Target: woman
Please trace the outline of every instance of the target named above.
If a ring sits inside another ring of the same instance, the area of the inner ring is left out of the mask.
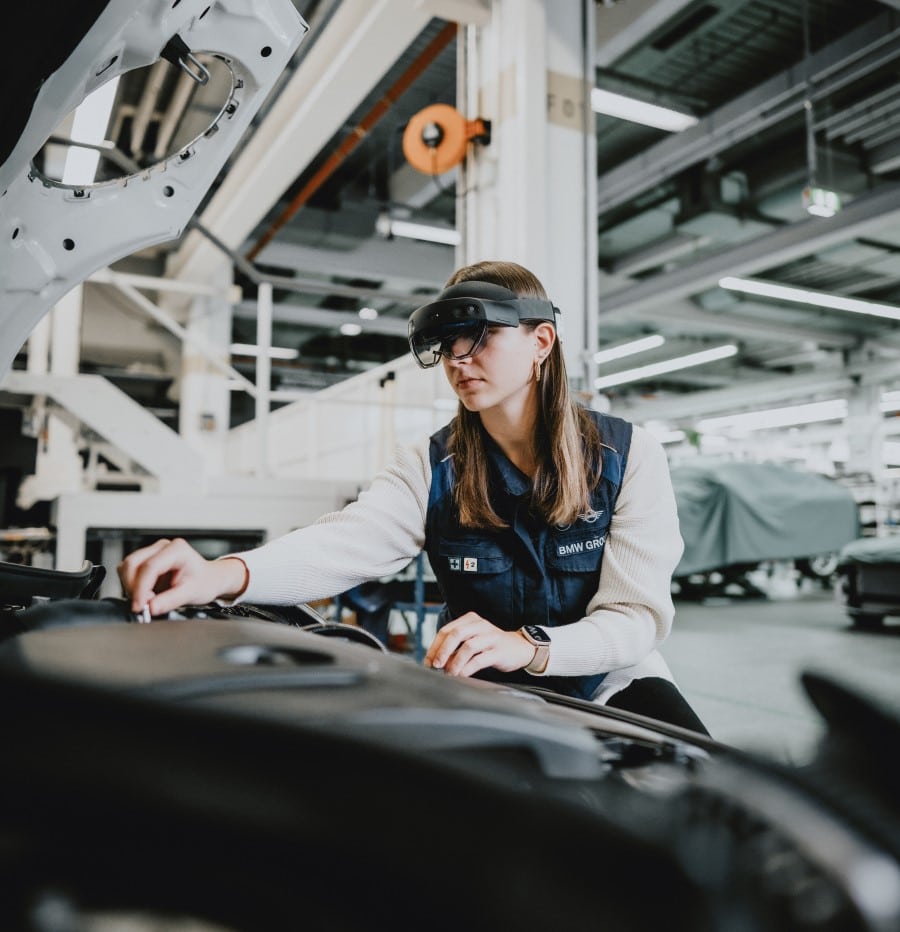
[[[410,347],[420,367],[441,364],[460,403],[455,420],[431,437],[405,448],[354,503],[256,549],[208,562],[181,540],[161,540],[126,557],[118,571],[134,611],[161,615],[182,605],[242,601],[291,605],[333,596],[365,581],[399,572],[424,546],[447,605],[423,662],[450,675],[536,683],[563,693],[632,711],[705,733],[705,728],[677,688],[657,648],[670,632],[674,611],[670,591],[672,573],[683,550],[664,448],[646,431],[619,418],[594,413],[571,400],[555,321],[557,312],[534,274],[510,262],[484,262],[458,269],[436,301],[417,309],[410,317]]]

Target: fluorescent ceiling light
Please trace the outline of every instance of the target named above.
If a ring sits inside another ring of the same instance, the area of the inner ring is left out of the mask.
[[[268,357],[275,359],[293,360],[299,357],[299,351],[295,349],[280,347],[270,347],[268,351]],[[230,350],[233,355],[240,355],[257,357],[260,355],[258,346],[254,344],[234,343],[230,345]]]
[[[459,245],[461,241],[461,234],[454,228],[414,222],[392,218],[385,213],[378,217],[376,225],[377,232],[386,237],[401,237],[448,245]]]
[[[748,431],[798,425],[845,418],[847,414],[847,403],[845,399],[832,399],[830,400],[782,407],[704,419],[697,422],[697,429],[702,432],[726,429],[735,429],[739,431]]]
[[[665,339],[662,335],[656,334],[625,343],[615,347],[599,351],[594,354],[594,361],[598,363],[605,363],[637,353],[658,347],[664,344]]]
[[[362,331],[361,325],[354,323],[348,323],[350,322],[341,324],[340,329],[341,334],[347,336],[358,336]]]
[[[461,235],[456,229],[436,226],[400,220],[391,220],[391,234],[395,236],[415,239],[449,245],[458,245],[461,241]]]
[[[668,443],[680,442],[686,438],[686,434],[684,430],[674,428],[666,422],[653,419],[644,422],[643,427],[658,440],[663,444]]]
[[[613,374],[595,379],[594,387],[598,389],[625,383],[646,379],[661,374],[699,365],[733,356],[738,352],[737,346],[733,344],[726,344],[714,348],[626,370]]]
[[[840,398],[740,413],[704,419],[697,422],[696,428],[702,432],[733,428],[743,431],[748,431],[800,425],[831,420],[845,419],[848,415],[847,400]],[[880,412],[889,412],[900,410],[900,390],[882,393],[879,405]]]
[[[900,391],[890,391],[882,394],[879,407],[881,412],[887,412],[900,411]]]
[[[650,420],[643,423],[644,428],[659,441],[664,444],[679,442],[686,438],[686,434],[684,430],[678,429],[674,429],[664,422],[654,420]]]
[[[900,307],[816,291],[764,281],[734,277],[723,277],[718,284],[722,288],[765,297],[874,316],[896,320],[900,320]]]
[[[361,319],[368,320],[378,319],[379,313],[377,309],[369,306],[365,306],[359,309],[358,314]]]
[[[686,434],[684,430],[677,429],[656,435],[656,439],[662,444],[675,443],[680,442],[686,439]]]
[[[698,124],[698,119],[692,115],[594,87],[591,93],[591,106],[595,112],[671,132],[679,132]]]

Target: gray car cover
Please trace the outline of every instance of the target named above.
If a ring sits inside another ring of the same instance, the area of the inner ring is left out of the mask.
[[[827,477],[781,464],[770,463],[734,462],[700,459],[670,468],[685,547],[684,554],[674,573],[676,577],[747,563],[753,564],[767,560],[802,558],[838,551],[859,536],[858,508],[850,491]]]

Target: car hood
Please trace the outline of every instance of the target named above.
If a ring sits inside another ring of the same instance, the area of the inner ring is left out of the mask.
[[[895,928],[900,915],[893,746],[900,734],[898,720],[826,678],[806,675],[803,685],[830,728],[817,756],[802,768],[784,766],[626,712],[523,688],[449,677],[406,658],[344,639],[343,626],[315,625],[312,630],[209,611],[132,624],[121,600],[61,600],[34,606],[17,615],[21,632],[0,641],[0,702],[24,712],[0,719],[5,764],[0,773],[0,878],[26,875],[29,855],[45,849],[56,856],[40,861],[40,883],[63,889],[87,888],[113,905],[132,902],[234,920],[247,896],[253,915],[240,929],[293,929],[292,910],[302,909],[308,928],[336,927],[315,918],[348,910],[342,928],[418,928],[414,918],[432,911],[436,882],[449,871],[465,896],[451,897],[431,924],[437,929],[554,928],[563,902],[570,927],[595,925],[599,914],[606,929],[714,931],[739,924],[750,932],[815,928],[875,932]],[[377,917],[381,897],[362,892],[383,867],[403,867],[404,896],[388,898],[390,916]],[[89,837],[91,876],[80,876],[70,840]],[[829,911],[827,924],[806,925],[810,905]],[[117,867],[124,837],[141,838],[128,849],[124,880]],[[654,896],[645,897],[648,872],[654,877]]]
[[[18,89],[0,104],[4,126],[0,149],[0,380],[35,326],[60,298],[97,270],[150,245],[173,240],[182,234],[225,162],[301,42],[308,28],[290,0],[231,0],[227,4],[190,0],[163,5],[155,0],[51,1],[40,8],[44,28],[32,27],[34,44],[17,35],[2,63],[5,87]],[[67,126],[66,118],[91,94],[124,74],[165,59],[174,67],[189,69],[202,81],[194,53],[203,51],[231,74],[231,91],[205,131],[154,165],[127,170],[116,180],[95,184],[70,184],[48,178],[35,159],[50,135]]]

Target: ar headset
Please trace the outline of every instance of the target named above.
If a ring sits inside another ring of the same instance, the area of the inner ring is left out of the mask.
[[[484,344],[489,327],[496,326],[517,327],[521,321],[547,321],[556,325],[555,315],[560,312],[549,300],[529,297],[519,297],[511,290],[497,284],[475,281],[465,281],[449,287],[442,291],[436,300],[413,311],[409,319],[408,338],[411,352],[421,368],[433,368],[443,356],[449,359],[462,359],[477,354]]]

